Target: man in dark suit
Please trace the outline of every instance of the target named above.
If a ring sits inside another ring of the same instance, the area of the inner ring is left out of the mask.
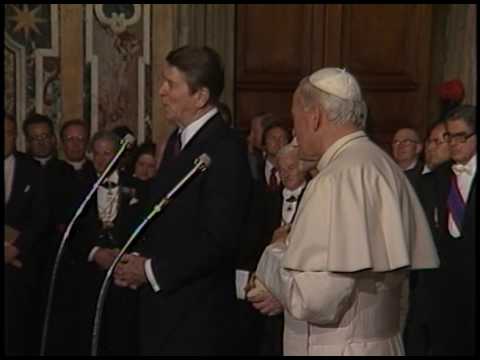
[[[60,131],[60,137],[65,158],[65,161],[74,168],[79,181],[82,188],[88,187],[89,181],[95,174],[95,170],[92,162],[86,157],[86,153],[89,135],[88,125],[84,120],[78,119],[73,119],[64,123]]]
[[[27,153],[35,160],[39,162],[45,175],[45,181],[46,201],[50,209],[49,213],[48,224],[40,241],[36,243],[39,261],[38,276],[38,293],[39,298],[37,302],[40,309],[40,317],[44,318],[42,312],[45,307],[45,303],[54,257],[64,231],[72,215],[76,204],[78,184],[74,169],[67,163],[57,158],[56,153],[57,142],[52,121],[48,116],[34,113],[26,118],[23,124],[23,129],[27,144]]]
[[[262,179],[266,185],[266,191],[275,191],[279,190],[281,186],[280,181],[280,176],[277,168],[276,159],[276,155],[281,148],[289,143],[292,139],[291,131],[287,127],[285,124],[279,121],[272,121],[265,129],[263,133],[262,142],[265,152],[265,161],[260,165],[263,167],[261,171]]]
[[[263,155],[263,133],[266,128],[273,120],[273,116],[271,113],[261,112],[252,117],[250,126],[250,130],[247,138],[248,150],[248,157],[251,173],[254,180],[256,181],[264,178],[263,174],[264,164],[265,161]]]
[[[404,171],[405,174],[418,194],[418,183],[420,180],[423,168],[423,163],[420,157],[423,150],[423,144],[417,131],[412,128],[400,128],[394,135],[392,142],[392,154],[394,159],[397,163]]]
[[[446,124],[446,139],[449,144],[452,161],[445,163],[422,178],[420,197],[432,229],[440,258],[440,266],[437,270],[419,271],[418,284],[415,289],[415,294],[411,307],[411,323],[407,332],[407,355],[473,355],[475,351],[475,335],[476,303],[475,296],[476,278],[475,237],[476,229],[476,148],[477,144],[476,125],[476,110],[474,106],[462,105],[452,111],[448,116]]]
[[[158,201],[193,167],[194,160],[205,152],[212,160],[208,169],[191,180],[175,197],[165,210],[155,218],[148,228],[145,240],[138,248],[139,256],[127,255],[117,269],[114,277],[117,284],[139,289],[140,295],[140,355],[190,354],[205,355],[236,354],[235,315],[235,258],[240,238],[240,231],[245,218],[248,205],[250,178],[247,157],[246,145],[237,134],[228,128],[215,106],[224,87],[224,75],[220,57],[215,51],[207,47],[196,47],[186,46],[170,52],[162,69],[163,81],[159,94],[165,109],[165,117],[176,124],[181,131],[178,142],[174,140],[178,132],[173,133],[157,175],[153,182],[150,194],[151,202],[149,208]]]
[[[35,292],[36,276],[38,261],[35,250],[35,245],[40,239],[40,235],[46,225],[48,210],[45,206],[45,196],[43,186],[43,172],[38,164],[25,155],[15,151],[16,133],[17,129],[15,120],[12,116],[6,115],[4,124],[5,156],[5,245],[4,253],[5,257],[5,293],[5,329],[5,355],[36,355],[36,343],[34,331],[37,319],[36,306],[32,301]]]

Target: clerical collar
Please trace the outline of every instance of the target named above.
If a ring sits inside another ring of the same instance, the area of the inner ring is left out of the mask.
[[[34,157],[34,159],[40,162],[42,166],[45,166],[47,163],[52,157],[53,156],[49,156],[44,158]]]
[[[73,167],[76,171],[81,170],[86,161],[85,157],[83,160],[79,161],[71,161],[67,159],[64,160]]]

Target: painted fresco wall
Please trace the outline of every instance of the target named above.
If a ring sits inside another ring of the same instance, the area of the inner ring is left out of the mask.
[[[71,85],[68,80],[60,71],[69,65],[60,63],[59,43],[84,43],[82,61],[84,73],[83,93],[80,100],[83,107],[83,118],[91,125],[91,133],[103,129],[109,129],[121,125],[126,125],[134,131],[140,142],[152,140],[151,125],[152,93],[150,57],[150,4],[84,4],[80,6],[83,20],[77,28],[62,31],[61,24],[62,9],[73,5],[59,4],[6,4],[5,9],[5,43],[4,47],[5,61],[4,67],[5,83],[4,99],[6,111],[15,115],[19,126],[28,114],[33,111],[47,115],[55,122],[57,132],[63,122],[72,118],[71,112],[62,106],[62,86],[67,89]],[[24,136],[19,132],[17,148],[24,151]]]

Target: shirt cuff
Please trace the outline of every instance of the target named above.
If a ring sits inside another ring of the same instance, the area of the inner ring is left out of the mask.
[[[246,297],[245,288],[247,284],[249,279],[250,273],[249,271],[241,270],[237,269],[236,272],[236,293],[237,299],[244,300],[245,300]]]
[[[156,280],[153,272],[151,263],[151,259],[147,259],[144,264],[144,267],[145,273],[150,284],[155,292],[157,292],[161,290]]]
[[[100,248],[99,246],[95,246],[90,252],[88,258],[88,262],[92,262],[94,261],[94,257],[96,253]]]

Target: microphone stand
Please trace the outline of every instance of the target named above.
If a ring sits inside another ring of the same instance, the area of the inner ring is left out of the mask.
[[[107,291],[111,282],[111,277],[118,263],[128,248],[136,237],[150,220],[158,213],[162,211],[166,205],[168,205],[172,196],[199,170],[202,172],[206,170],[209,165],[210,160],[204,161],[201,158],[203,155],[195,160],[195,166],[190,171],[176,186],[156,204],[148,215],[134,231],[128,240],[122,248],[110,266],[104,279],[97,301],[96,310],[92,335],[92,341],[91,356],[97,356],[101,322],[102,315]]]
[[[66,241],[74,224],[99,186],[128,146],[131,143],[125,138],[121,140],[121,145],[120,149],[91,189],[72,218],[65,231],[56,256],[49,286],[46,311],[45,314],[42,335],[42,339],[41,343],[40,356],[45,356],[46,344],[48,335],[49,323],[55,287],[56,277],[61,257],[62,257]]]

